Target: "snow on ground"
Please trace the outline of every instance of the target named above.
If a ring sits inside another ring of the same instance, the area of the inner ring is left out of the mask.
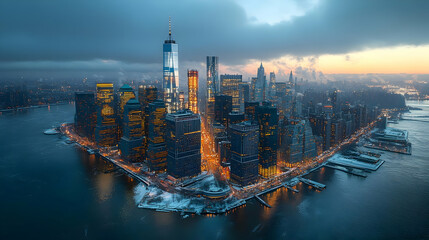
[[[357,168],[370,170],[374,171],[378,169],[378,167],[385,161],[380,161],[376,164],[367,163],[356,160],[345,158],[340,154],[336,154],[328,160],[330,162],[338,165],[352,167]]]

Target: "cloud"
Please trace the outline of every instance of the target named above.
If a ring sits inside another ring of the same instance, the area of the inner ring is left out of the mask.
[[[253,59],[266,61],[288,55],[294,56],[298,59],[308,56],[318,56],[324,54],[340,54],[372,48],[401,45],[421,45],[429,43],[429,31],[427,31],[429,1],[421,0],[363,0],[355,1],[333,0],[306,1],[288,0],[283,3],[270,0],[270,8],[260,9],[260,15],[249,2],[226,0],[211,1],[189,0],[178,1],[108,0],[55,0],[1,0],[0,5],[0,65],[7,66],[11,63],[23,62],[22,69],[38,67],[30,62],[51,62],[63,63],[67,66],[77,62],[91,62],[99,59],[110,60],[127,64],[141,64],[147,66],[162,63],[162,44],[168,33],[168,16],[172,16],[173,26],[173,35],[179,45],[179,67],[183,67],[183,62],[204,62],[207,55],[220,55],[220,63],[227,65],[243,66]],[[265,16],[274,15],[274,20]],[[277,7],[279,11],[268,11]]]

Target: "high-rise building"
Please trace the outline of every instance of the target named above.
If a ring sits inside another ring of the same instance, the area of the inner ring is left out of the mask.
[[[304,128],[303,153],[303,159],[306,160],[310,160],[316,157],[317,155],[317,147],[315,138],[313,134],[311,126],[309,120],[302,120],[304,121],[304,125],[303,130]]]
[[[268,98],[269,100],[273,100],[275,99],[276,91],[276,77],[274,72],[270,72],[270,81],[268,91],[267,90]]]
[[[124,84],[119,90],[118,109],[117,107],[118,113],[117,112],[118,118],[118,138],[121,138],[122,136],[124,111],[124,107],[129,100],[136,97],[133,89],[132,88],[132,87],[127,84]]]
[[[195,113],[199,113],[198,106],[198,90],[199,92],[198,83],[199,83],[198,76],[198,71],[196,70],[188,70],[188,107],[191,111]]]
[[[276,175],[277,171],[277,146],[278,124],[278,119],[277,108],[270,106],[268,102],[264,102],[262,106],[258,106],[256,109],[256,114],[259,127],[259,174],[264,177],[268,178]]]
[[[214,119],[214,111],[215,97],[219,92],[219,85],[218,64],[218,57],[216,56],[207,56],[207,102],[206,106],[207,108],[206,112],[208,121],[211,123]]]
[[[97,121],[95,131],[95,138],[96,142],[99,146],[106,147],[113,146],[117,145],[117,121],[115,111],[114,93],[113,84],[109,83],[98,83],[97,86],[96,108],[97,116]]]
[[[241,185],[248,185],[256,182],[258,175],[258,148],[259,138],[258,125],[252,123],[248,121],[230,125],[231,140],[231,144],[230,149],[231,154],[230,163],[231,167],[230,174],[230,179],[236,182]]]
[[[158,97],[157,98],[158,93],[158,89],[156,87],[152,86],[139,86],[138,93],[138,97],[140,105],[141,105],[142,111],[150,104],[148,103],[154,102]]]
[[[239,111],[240,109],[240,103],[239,98],[240,96],[239,87],[242,82],[242,75],[237,75],[225,74],[220,76],[221,85],[220,90],[221,94],[227,95],[232,97],[232,107],[233,111]]]
[[[245,119],[248,121],[256,121],[256,109],[258,105],[259,107],[259,102],[251,101],[253,102],[246,102],[244,103],[245,107]]]
[[[259,80],[255,77],[253,77],[251,78],[250,89],[250,100],[248,101],[256,101],[256,90],[257,80]]]
[[[142,154],[143,159],[146,159],[146,154],[148,146],[148,128],[149,110],[148,106],[157,99],[158,91],[156,87],[152,86],[140,86],[138,90],[138,97],[142,112],[142,125],[143,141],[142,146],[143,144],[143,150]]]
[[[122,133],[123,134],[119,143],[119,149],[123,160],[134,163],[143,161],[143,156],[144,148],[143,144],[142,119],[142,114],[141,107],[138,101],[134,97],[128,101],[124,107],[123,127]]]
[[[189,110],[183,110],[172,114],[168,114],[166,118],[167,126],[166,125],[167,132],[166,136],[168,153],[167,158],[167,170],[169,174],[176,178],[188,177],[198,175],[201,171],[201,120],[199,114],[195,114]]]
[[[171,30],[171,21],[169,21],[169,35],[168,39],[164,41],[163,48],[163,83],[162,81],[163,95],[164,99],[168,113],[177,111],[178,100],[179,78],[178,55],[178,44],[172,39]]]
[[[235,124],[245,121],[245,117],[244,113],[239,112],[235,111],[233,111],[228,114],[228,124],[227,124],[228,126],[232,124]]]
[[[308,120],[285,119],[281,127],[282,129],[282,133],[280,137],[280,144],[279,149],[280,159],[290,166],[292,166],[295,164],[304,160],[310,160],[317,156],[317,152],[316,141],[314,135],[312,134],[312,130]]]
[[[220,123],[227,128],[228,124],[228,115],[232,110],[232,98],[231,96],[223,95],[219,95],[215,96],[215,121],[216,121]]]
[[[317,115],[313,115],[311,114],[309,119],[314,135],[320,136],[322,141],[323,149],[323,150],[327,150],[331,147],[330,143],[331,135],[331,120],[330,116],[325,114]]]
[[[250,101],[250,85],[246,82],[242,82],[239,86],[239,96],[240,112],[244,112],[245,110],[244,102],[245,103]]]
[[[257,80],[256,82],[254,92],[255,90],[254,98],[255,96],[255,101],[260,102],[264,101],[265,99],[266,83],[266,78],[263,65],[262,66],[262,62],[259,68],[258,67],[257,76]]]
[[[179,110],[183,110],[187,107],[184,106],[186,105],[185,102],[185,95],[183,91],[180,91],[178,97],[179,95],[178,99],[179,99],[177,111]]]
[[[166,107],[164,101],[160,100],[156,100],[153,102],[148,104],[148,141],[147,157],[146,159],[148,164],[151,171],[160,172],[166,171],[167,167],[167,153],[165,135],[166,119]]]
[[[92,92],[75,92],[75,109],[76,107],[75,116],[75,129],[78,134],[92,140],[94,139],[94,132],[96,121],[96,109],[94,93]]]

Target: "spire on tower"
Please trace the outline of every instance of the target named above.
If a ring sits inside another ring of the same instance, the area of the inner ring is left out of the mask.
[[[171,40],[171,18],[169,15],[169,40]]]

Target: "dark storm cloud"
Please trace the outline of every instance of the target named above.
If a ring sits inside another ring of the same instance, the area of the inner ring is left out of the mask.
[[[172,16],[173,26],[173,35],[179,44],[180,61],[204,61],[205,55],[219,55],[224,64],[237,64],[244,63],[249,59],[262,59],[267,60],[288,54],[298,56],[344,53],[367,48],[391,46],[405,44],[417,45],[429,43],[429,31],[427,31],[429,2],[424,0],[349,0],[321,0],[318,6],[304,16],[295,18],[291,21],[273,25],[265,24],[252,24],[242,7],[231,1],[222,0],[214,1],[186,0],[180,1],[105,0],[2,0],[0,4],[0,59],[3,63],[21,61],[90,61],[96,59],[110,59],[130,63],[162,63],[161,47],[168,34],[168,16]],[[268,11],[260,14],[270,14]]]

